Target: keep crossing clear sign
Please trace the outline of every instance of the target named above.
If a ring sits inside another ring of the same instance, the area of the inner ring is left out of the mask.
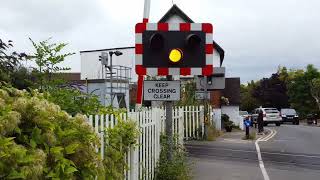
[[[144,81],[144,100],[151,101],[176,101],[180,100],[180,81]]]

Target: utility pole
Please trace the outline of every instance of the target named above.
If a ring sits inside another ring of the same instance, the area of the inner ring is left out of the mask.
[[[108,65],[108,53],[106,52],[102,52],[100,56],[99,55],[99,60],[101,63],[101,80],[102,78],[104,83],[103,92],[103,103],[104,107],[106,105],[105,100],[106,102],[106,80],[103,74],[103,70],[105,66],[105,69]]]
[[[109,65],[110,71],[110,89],[111,103],[111,107],[113,107],[113,70],[112,72],[113,66],[113,62],[112,57],[114,53],[111,51],[109,52],[110,58],[110,67]]]
[[[111,103],[111,107],[113,107],[113,101],[114,97],[113,88],[113,58],[112,60],[113,54],[117,56],[121,56],[123,53],[119,51],[111,51],[109,52],[110,58],[110,65],[108,66],[110,73],[110,89]]]
[[[208,102],[207,104],[208,97],[207,82],[207,76],[204,76],[204,99],[203,103],[204,107],[204,133],[203,131],[204,135],[204,139],[207,139],[208,135],[208,120],[209,122],[208,113]]]

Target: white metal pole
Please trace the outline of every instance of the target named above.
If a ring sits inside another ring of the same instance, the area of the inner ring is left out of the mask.
[[[144,3],[144,9],[143,18],[143,22],[146,22],[144,23],[148,22],[149,19],[150,11],[151,0],[145,0]]]
[[[143,88],[143,82],[144,76],[140,75],[138,76],[137,89],[137,100],[136,109],[139,109],[142,105]],[[149,19],[150,11],[151,0],[145,0],[144,3],[143,21],[143,23],[148,23]]]

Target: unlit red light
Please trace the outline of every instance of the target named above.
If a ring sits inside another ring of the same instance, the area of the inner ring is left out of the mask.
[[[179,49],[172,49],[170,52],[169,56],[169,60],[174,63],[176,63],[180,61],[182,59],[183,55],[182,51]]]

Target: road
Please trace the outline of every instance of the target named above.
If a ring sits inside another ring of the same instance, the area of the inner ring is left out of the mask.
[[[186,147],[190,155],[190,159],[193,163],[194,174],[194,179],[207,180],[267,180],[314,180],[320,179],[320,127],[313,127],[301,125],[297,126],[293,125],[283,125],[279,127],[269,125],[268,128],[275,132],[273,137],[267,141],[258,143],[261,152],[262,164],[262,168],[259,162],[255,141],[246,141],[238,139],[227,139],[221,138],[213,142],[200,142],[195,141],[186,143]],[[267,177],[262,175],[262,170],[263,166],[267,174]]]

